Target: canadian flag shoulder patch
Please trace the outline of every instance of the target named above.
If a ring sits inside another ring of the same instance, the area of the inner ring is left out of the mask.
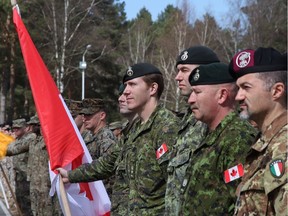
[[[242,177],[244,174],[244,169],[242,164],[238,164],[238,165],[232,167],[224,171],[224,179],[225,183],[228,183]]]
[[[158,159],[164,155],[168,150],[168,148],[166,144],[167,143],[162,143],[162,144],[156,151],[156,159]]]

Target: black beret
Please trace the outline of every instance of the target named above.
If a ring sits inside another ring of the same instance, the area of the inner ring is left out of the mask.
[[[223,63],[212,63],[205,65],[201,65],[193,70],[190,75],[189,78],[189,82],[191,86],[200,85],[209,85],[226,83],[230,83],[235,81],[235,80],[230,74],[228,70],[228,65]]]
[[[229,71],[233,77],[238,78],[246,74],[251,73],[268,72],[272,71],[287,70],[287,53],[283,54],[272,48],[265,48],[261,47],[255,50],[248,49],[241,51],[234,55],[229,65]]]
[[[178,64],[197,64],[201,65],[204,64],[208,64],[218,62],[220,62],[215,52],[211,49],[207,47],[203,46],[193,46],[181,52],[176,61],[176,68]]]
[[[119,96],[122,95],[126,87],[126,84],[121,83],[118,90],[119,94]]]
[[[148,63],[137,63],[139,64],[135,64],[127,69],[125,74],[123,78],[123,83],[124,83],[129,80],[150,74],[160,74],[162,75],[159,69],[153,65]]]

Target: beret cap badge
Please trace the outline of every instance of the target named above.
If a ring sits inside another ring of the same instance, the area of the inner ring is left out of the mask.
[[[194,81],[196,81],[200,78],[199,69],[197,69],[193,77]]]
[[[239,53],[236,59],[236,63],[239,68],[243,68],[247,66],[248,65],[249,65],[251,59],[251,55],[250,52],[248,52],[244,51],[244,52]]]
[[[181,56],[181,60],[183,61],[187,60],[188,56],[188,51],[184,51],[184,52]]]
[[[133,73],[132,67],[128,67],[127,74],[128,76],[132,76],[134,72]]]

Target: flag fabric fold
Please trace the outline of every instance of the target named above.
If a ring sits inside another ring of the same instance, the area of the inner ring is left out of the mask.
[[[50,166],[51,192],[57,191],[59,198],[59,177],[55,169],[59,167],[63,167],[69,170],[76,168],[83,163],[90,163],[92,159],[69,111],[55,83],[34,44],[17,10],[17,5],[13,9],[13,21],[17,31],[24,60],[37,112],[40,122],[50,161]],[[88,216],[109,215],[111,204],[106,191],[101,180],[96,182],[73,184],[67,184],[65,187],[71,212],[73,216]]]
[[[7,149],[9,144],[15,140],[14,137],[11,136],[1,131],[0,132],[0,159],[6,156]]]

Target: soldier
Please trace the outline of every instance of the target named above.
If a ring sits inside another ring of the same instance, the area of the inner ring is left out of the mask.
[[[17,139],[8,146],[6,156],[13,156],[13,168],[15,172],[15,189],[16,199],[23,214],[26,215],[32,215],[31,209],[30,192],[30,183],[27,179],[27,170],[29,145],[36,142],[36,135],[30,131],[27,132],[26,123],[25,119],[18,119],[13,121],[12,129]]]
[[[78,101],[65,99],[65,103],[66,103],[72,116],[79,131],[85,143],[91,143],[92,137],[92,135],[90,131],[85,129],[85,127],[83,123],[83,119],[84,121],[82,114],[78,113],[83,109],[83,105],[82,101]]]
[[[231,74],[237,78],[237,83],[239,90],[236,98],[240,103],[241,117],[255,121],[261,133],[261,137],[257,141],[252,147],[246,159],[244,170],[245,173],[241,183],[238,187],[238,201],[237,201],[234,215],[287,215],[288,190],[287,171],[288,164],[287,159],[287,134],[288,130],[287,121],[287,53],[283,55],[273,48],[263,48],[261,47],[255,50],[250,49],[241,51],[234,55],[229,66]]]
[[[104,101],[101,99],[96,98],[94,99],[87,98],[82,101],[83,105],[83,109],[78,113],[83,115],[83,120],[85,129],[89,130],[92,134],[92,140],[88,143],[86,143],[89,151],[91,155],[92,159],[96,159],[108,152],[110,147],[116,142],[116,138],[112,132],[108,127],[106,121],[106,115],[107,115],[105,110]]]
[[[61,215],[61,211],[56,197],[50,197],[49,193],[51,185],[49,174],[49,169],[48,165],[49,159],[45,143],[42,135],[40,129],[40,123],[37,115],[34,115],[27,123],[28,127],[33,128],[39,128],[39,130],[35,131],[37,136],[35,143],[30,143],[29,150],[29,154],[27,170],[30,183],[30,187],[31,207],[33,216],[37,216],[39,215],[44,216],[48,216]]]
[[[113,122],[109,124],[109,128],[113,133],[118,140],[121,138],[122,125],[123,125],[121,121],[115,121],[117,122]]]
[[[227,65],[222,63],[214,63],[206,65],[201,65],[193,70],[189,77],[189,81],[192,87],[192,92],[188,100],[191,109],[194,114],[195,118],[207,124],[209,130],[207,135],[200,145],[198,145],[192,153],[192,158],[181,186],[184,196],[180,209],[180,215],[231,215],[234,205],[236,199],[235,194],[236,186],[238,181],[237,178],[241,177],[241,170],[244,159],[248,149],[254,140],[256,131],[247,121],[243,121],[239,118],[235,109],[236,105],[235,100],[237,89],[234,79],[230,76]]]
[[[122,179],[122,185],[128,189],[128,194],[123,194],[123,199],[128,201],[122,203],[120,215],[163,215],[165,208],[164,199],[166,187],[167,175],[167,166],[169,158],[168,152],[172,147],[176,135],[177,119],[173,113],[164,108],[159,104],[159,100],[164,87],[164,83],[162,75],[158,68],[153,65],[146,63],[140,63],[134,65],[127,70],[122,82],[127,85],[123,93],[127,100],[128,109],[137,112],[140,120],[136,123],[135,132],[129,134],[128,138],[121,150],[116,163],[116,178]],[[60,170],[63,176],[63,180],[70,180],[70,182],[87,181],[92,181],[98,179],[92,164],[91,166],[83,166],[79,169],[73,170],[68,172],[68,179],[67,174]]]
[[[203,139],[207,131],[207,126],[200,121],[196,120],[189,106],[186,112],[180,123],[177,141],[172,153],[173,157],[169,163],[168,168],[168,179],[165,200],[166,215],[178,215],[180,210],[181,202],[183,199],[183,195],[181,187],[182,183],[183,183],[187,167],[191,161],[192,152]],[[210,48],[203,46],[193,46],[181,52],[177,59],[176,66],[178,72],[175,78],[178,82],[179,88],[181,95],[188,99],[191,93],[191,87],[188,79],[193,69],[199,66],[215,62],[220,62],[217,56]]]
[[[84,165],[80,168],[73,171],[75,172],[74,176],[79,178],[74,181],[86,181],[101,180],[109,177],[113,175],[117,172],[114,183],[112,189],[112,205],[111,212],[113,212],[113,215],[127,215],[128,213],[127,208],[129,188],[122,175],[123,170],[125,170],[125,167],[118,167],[117,171],[116,170],[117,164],[116,160],[120,161],[120,153],[123,146],[126,142],[129,136],[129,134],[134,132],[134,126],[137,120],[137,114],[128,108],[126,97],[122,94],[125,88],[125,85],[121,84],[119,88],[119,97],[118,101],[119,105],[119,110],[120,114],[128,120],[128,121],[124,128],[122,133],[121,140],[111,147],[111,151],[107,154],[93,161],[91,165]],[[66,177],[62,179],[67,181],[67,171],[59,167],[60,174],[64,177]],[[82,173],[87,171],[89,179]],[[94,170],[92,172],[90,168]]]

